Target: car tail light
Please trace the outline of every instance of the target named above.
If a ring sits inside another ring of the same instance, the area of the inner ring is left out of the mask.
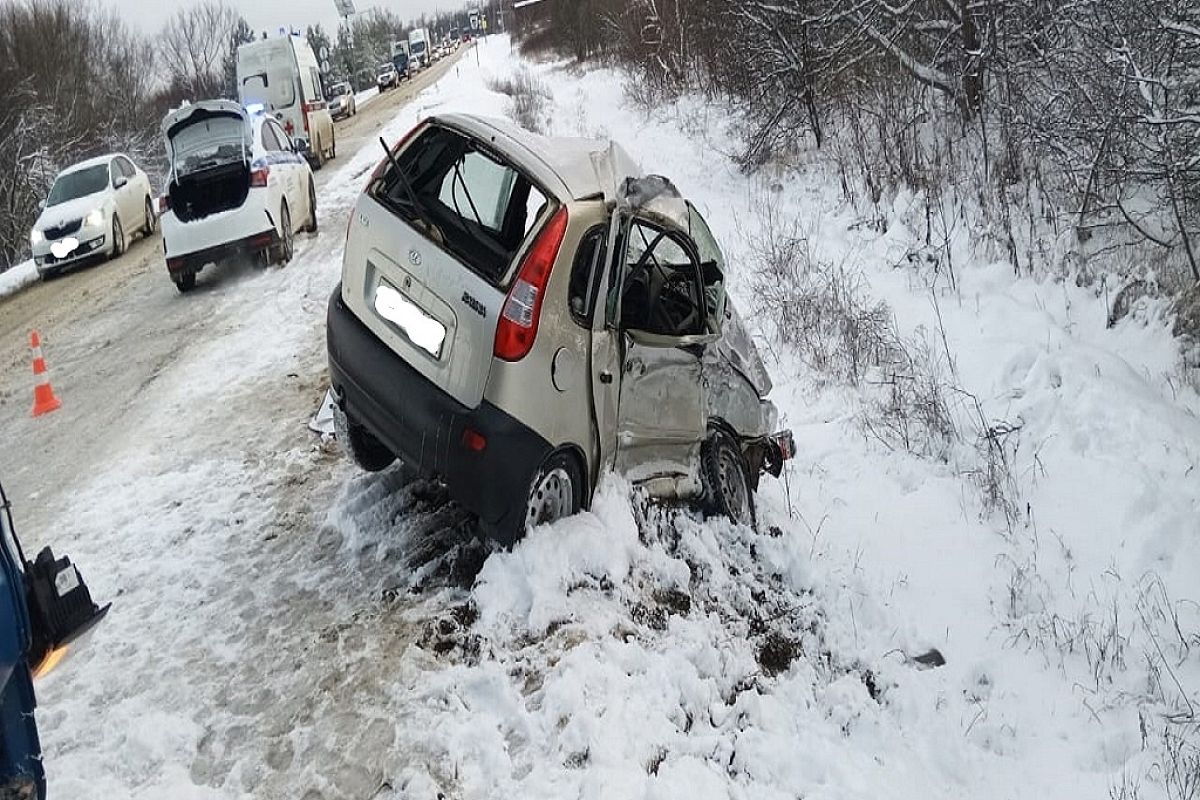
[[[468,449],[474,452],[481,452],[486,448],[487,440],[483,435],[471,428],[466,428],[463,430],[462,441],[463,445]]]
[[[160,215],[171,209],[171,200],[169,194],[159,195],[157,199],[157,213]]]
[[[250,186],[264,188],[267,186],[270,171],[268,167],[260,167],[252,171],[250,175]]]
[[[494,345],[494,356],[507,361],[516,361],[528,354],[536,337],[545,289],[554,263],[558,256],[568,223],[568,215],[564,205],[555,213],[529,249],[510,288],[497,326]]]

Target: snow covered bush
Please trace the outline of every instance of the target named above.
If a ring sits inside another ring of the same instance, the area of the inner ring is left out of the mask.
[[[942,367],[942,357],[923,335],[907,340],[898,333],[893,312],[885,302],[870,297],[862,274],[847,264],[835,265],[816,259],[797,220],[785,221],[769,205],[761,213],[761,232],[748,245],[755,261],[753,282],[757,308],[770,321],[779,340],[814,370],[819,379],[861,388],[868,400],[858,419],[863,430],[886,446],[945,460],[958,435],[949,400],[949,378]]]
[[[525,129],[535,133],[545,132],[550,95],[548,87],[527,69],[518,69],[512,75],[494,78],[489,81],[489,88],[510,98],[507,113],[512,120]]]

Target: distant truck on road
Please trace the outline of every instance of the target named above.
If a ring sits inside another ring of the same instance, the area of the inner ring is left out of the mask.
[[[425,68],[431,65],[430,38],[427,28],[416,28],[409,33],[408,43],[410,59],[414,66],[421,68]]]

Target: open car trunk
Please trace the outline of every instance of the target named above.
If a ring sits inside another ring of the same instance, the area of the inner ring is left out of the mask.
[[[205,217],[211,214],[238,208],[244,203],[248,194],[250,181],[250,166],[248,162],[237,161],[188,174],[171,181],[168,190],[172,208],[178,220],[185,222]]]
[[[171,164],[170,180],[167,186],[173,212],[182,223],[240,207],[245,201],[249,191],[252,153],[252,129],[242,105],[229,101],[205,101],[173,111],[163,122],[163,131]]]

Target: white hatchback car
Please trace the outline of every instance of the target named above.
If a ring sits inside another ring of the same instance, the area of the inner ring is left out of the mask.
[[[182,293],[194,288],[197,273],[208,264],[246,256],[281,265],[291,259],[295,231],[317,231],[315,183],[311,167],[276,120],[258,110],[249,110],[231,100],[211,100],[185,106],[167,115],[162,124],[170,169],[162,216],[164,247],[168,272]]]
[[[31,249],[39,275],[46,276],[98,257],[116,257],[124,251],[134,230],[148,235],[154,231],[156,222],[149,177],[125,155],[110,154],[87,160],[67,168],[55,180],[30,235]]]

